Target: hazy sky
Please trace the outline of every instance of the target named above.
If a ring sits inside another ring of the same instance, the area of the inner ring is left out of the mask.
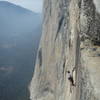
[[[0,0],[1,1],[7,1],[13,3],[17,5],[19,5],[23,7],[31,10],[37,12],[41,12],[42,10],[42,6],[43,0]]]

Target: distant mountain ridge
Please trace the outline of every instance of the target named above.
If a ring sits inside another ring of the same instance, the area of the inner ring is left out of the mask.
[[[0,1],[0,8],[3,7],[9,6],[9,8],[11,8],[16,9],[16,8],[21,11],[24,12],[28,12],[33,13],[33,11],[32,11],[28,9],[15,4],[11,3],[7,1]],[[39,14],[35,12],[34,12],[35,14]]]
[[[40,27],[41,21],[41,14],[32,12],[32,11],[25,9],[19,6],[17,6],[11,3],[4,1],[0,1],[0,37],[3,38],[3,36],[10,33],[10,34],[14,35],[18,35],[31,32],[39,27]]]

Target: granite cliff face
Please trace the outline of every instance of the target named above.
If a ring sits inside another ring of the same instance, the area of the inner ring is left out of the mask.
[[[100,90],[99,92],[100,86],[100,14],[100,10],[98,5],[100,2],[99,0],[48,0],[44,0],[44,11],[43,28],[43,32],[38,52],[36,65],[35,70],[32,81],[31,80],[30,91],[31,95],[30,96],[31,100],[100,100]],[[76,69],[73,73],[75,84],[76,82],[76,87],[72,87],[72,93],[70,93],[70,84],[67,78],[66,70],[67,71],[68,70],[72,71],[73,69],[74,68]]]

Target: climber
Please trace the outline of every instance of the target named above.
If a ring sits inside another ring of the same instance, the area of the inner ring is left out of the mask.
[[[75,87],[76,86],[74,82],[73,76],[70,71],[67,71],[68,77],[68,79],[70,83],[70,91],[72,94],[72,89],[71,89],[73,85]]]

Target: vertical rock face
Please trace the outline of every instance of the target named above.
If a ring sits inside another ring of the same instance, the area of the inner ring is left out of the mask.
[[[35,70],[32,81],[31,80],[30,91],[31,95],[30,96],[31,100],[100,100],[100,90],[99,92],[100,86],[100,17],[98,3],[100,3],[100,1],[98,0],[48,0],[44,0],[44,11],[43,28],[43,32],[38,52],[36,65]],[[72,87],[72,93],[70,93],[70,84],[67,78],[66,70],[67,71],[68,70],[72,71],[73,69],[74,68],[76,69],[73,73],[73,77],[76,84],[76,87]]]

